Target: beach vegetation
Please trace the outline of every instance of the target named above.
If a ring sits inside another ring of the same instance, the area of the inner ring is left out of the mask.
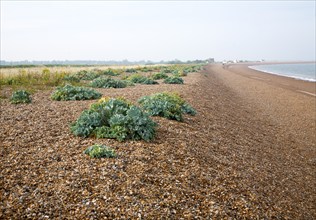
[[[177,76],[169,76],[171,77],[167,77],[164,81],[164,83],[169,84],[183,84],[184,82],[182,78]]]
[[[32,99],[31,98],[30,93],[24,90],[20,90],[13,92],[12,97],[11,95],[10,102],[13,104],[30,103],[31,103]]]
[[[63,79],[68,82],[75,83],[79,83],[80,82],[80,78],[79,78],[73,74],[69,74],[65,75]]]
[[[82,70],[76,73],[72,74],[72,77],[77,78],[80,80],[92,80],[99,77],[101,74],[99,72],[93,71]]]
[[[133,68],[129,68],[124,71],[127,73],[137,73],[137,70]]]
[[[110,147],[105,145],[95,144],[87,148],[84,152],[84,154],[86,154],[90,156],[92,158],[115,158],[117,156],[115,150]]]
[[[100,77],[95,79],[88,85],[95,88],[124,88],[131,84],[131,83],[125,80],[122,80],[110,78],[109,77],[107,78]]]
[[[66,85],[62,87],[57,87],[56,89],[51,95],[52,100],[60,101],[79,100],[86,100],[97,99],[101,97],[103,95],[102,94],[92,89],[84,87],[79,87],[70,85]]]
[[[127,77],[127,81],[128,80],[134,83],[145,84],[158,84],[158,82],[153,80],[153,79],[143,76],[139,74],[132,74],[134,75],[129,75],[131,76]]]
[[[160,72],[159,73],[155,73],[150,77],[154,80],[158,80],[167,78],[168,76],[166,73]]]
[[[74,135],[84,137],[94,136],[98,138],[111,138],[123,141],[128,139],[149,141],[153,139],[156,131],[157,124],[150,118],[148,114],[143,111],[138,107],[134,105],[122,98],[103,98],[94,104],[87,110],[83,111],[77,120],[71,124],[71,130]]]
[[[96,70],[98,71],[100,75],[111,76],[118,76],[120,73],[119,74],[120,70],[116,69],[118,70],[115,70],[111,68],[107,69],[102,71],[103,70]]]
[[[183,114],[195,115],[196,113],[195,109],[183,100],[178,94],[174,93],[162,92],[164,93],[158,93],[148,96],[141,97],[138,101],[138,102],[143,110],[149,114],[153,116],[160,116],[168,119],[180,121],[183,121]]]

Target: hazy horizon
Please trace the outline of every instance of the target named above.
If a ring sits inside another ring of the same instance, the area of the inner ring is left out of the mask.
[[[35,60],[120,60],[126,59],[130,61],[150,60],[155,62],[178,59],[183,61],[190,60],[213,58],[217,60],[260,60],[299,61],[316,61],[315,46],[315,1],[248,2],[190,1],[92,1],[31,1],[5,1],[1,0],[1,54],[0,59],[8,61]]]

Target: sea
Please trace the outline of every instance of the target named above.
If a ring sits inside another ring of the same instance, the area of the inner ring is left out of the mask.
[[[299,64],[269,64],[257,65],[249,66],[249,68],[268,73],[283,76],[289,77],[306,81],[316,82],[316,63],[301,63]]]

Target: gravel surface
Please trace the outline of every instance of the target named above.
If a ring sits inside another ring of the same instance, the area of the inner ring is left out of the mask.
[[[153,142],[132,141],[120,142],[108,139],[79,138],[72,135],[69,130],[69,124],[95,101],[75,101],[59,102],[50,100],[51,91],[39,92],[33,95],[33,104],[11,105],[7,100],[0,102],[0,219],[128,219],[312,219],[316,218],[315,200],[316,196],[315,171],[316,162],[315,143],[315,98],[238,74],[233,68],[224,69],[218,65],[209,65],[204,72],[187,75],[184,85],[142,85],[121,89],[98,89],[105,96],[123,96],[135,102],[141,96],[164,91],[176,91],[199,112],[196,116],[185,116],[184,122],[172,121],[157,117],[153,118],[159,125],[156,138]],[[114,148],[118,154],[118,158],[106,159],[91,159],[82,152],[94,143],[105,144]],[[299,114],[302,104],[306,110],[304,114]]]

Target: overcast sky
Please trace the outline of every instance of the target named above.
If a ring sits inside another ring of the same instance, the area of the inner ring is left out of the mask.
[[[182,60],[205,59],[213,56],[216,60],[232,59],[265,60],[315,60],[315,1],[258,1],[254,2],[246,1],[229,1],[223,2],[215,1],[100,1],[5,1],[1,0],[1,60],[15,61],[24,60],[116,60],[127,59],[131,61],[142,60],[150,60],[154,61],[178,59]]]

